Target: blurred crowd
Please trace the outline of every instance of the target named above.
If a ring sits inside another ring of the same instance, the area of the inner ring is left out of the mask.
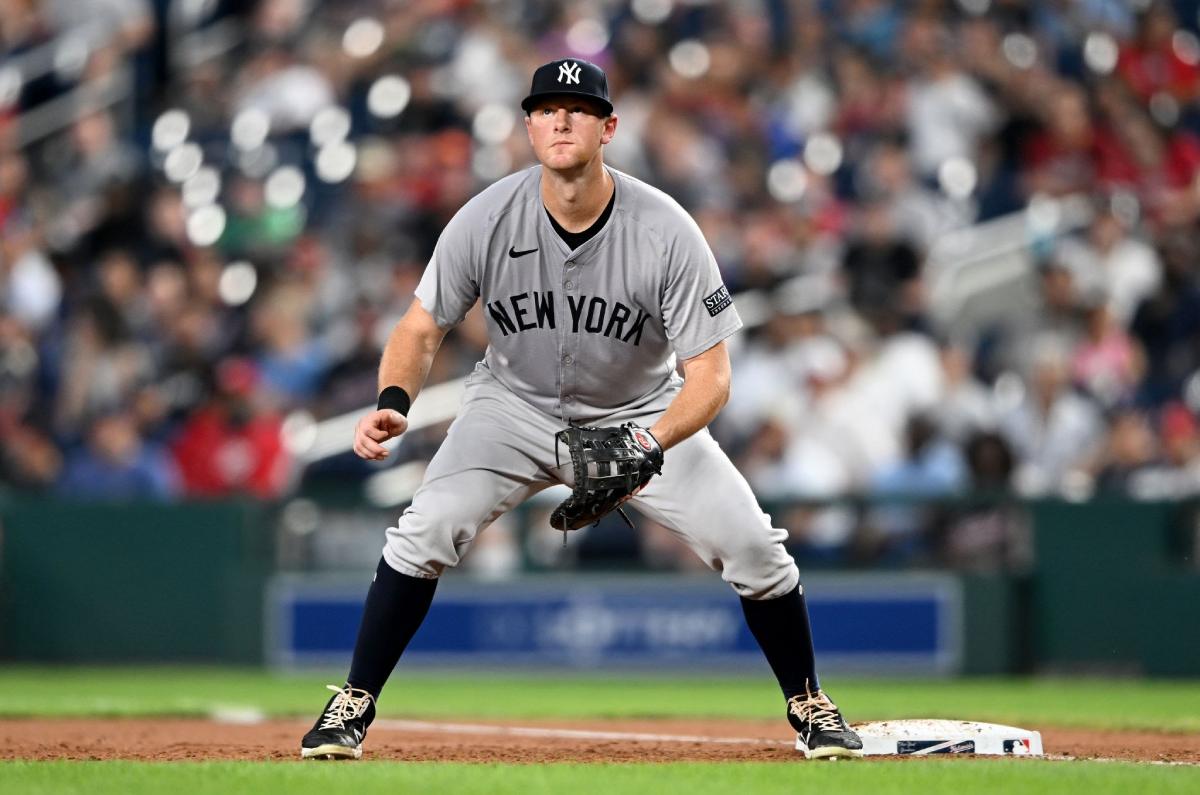
[[[294,494],[308,479],[362,477],[374,470],[347,454],[302,467],[284,431],[290,417],[327,418],[371,403],[382,342],[407,305],[441,227],[470,196],[499,177],[532,163],[518,106],[534,66],[569,53],[605,67],[621,123],[606,160],[670,193],[694,215],[715,251],[730,291],[762,296],[766,320],[736,339],[733,398],[713,429],[764,500],[869,495],[939,498],[982,493],[996,499],[959,522],[963,554],[1003,541],[1002,495],[1172,499],[1200,495],[1200,1],[1078,0],[631,0],[555,3],[538,0],[359,0],[324,4],[309,0],[0,0],[0,481],[15,491],[53,490],[70,497],[159,498]],[[951,331],[937,320],[926,262],[946,236],[1049,200],[1086,196],[1090,220],[1070,234],[1029,236],[1027,288],[995,321]],[[444,343],[431,383],[468,373],[487,341],[477,312]],[[817,550],[845,546],[853,522],[835,506],[793,516],[799,541]],[[879,538],[902,548],[922,512],[902,502],[873,509],[867,521]],[[442,429],[429,429],[403,448],[409,458],[430,454]],[[38,133],[46,118],[62,118],[61,128]]]

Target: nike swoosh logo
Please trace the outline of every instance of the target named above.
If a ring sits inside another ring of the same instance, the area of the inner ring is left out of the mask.
[[[519,251],[515,250],[515,247],[510,247],[508,254],[510,258],[518,258],[537,251],[539,250],[535,246],[535,248],[523,251]]]

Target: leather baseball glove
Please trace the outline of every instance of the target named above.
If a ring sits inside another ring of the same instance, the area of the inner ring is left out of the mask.
[[[632,523],[619,506],[647,483],[654,474],[661,474],[664,452],[650,431],[633,423],[626,423],[618,427],[569,427],[556,433],[556,462],[559,444],[564,444],[569,448],[574,475],[574,486],[571,496],[558,505],[551,516],[552,527],[563,531],[577,529],[592,524],[613,510],[619,510],[626,522]]]

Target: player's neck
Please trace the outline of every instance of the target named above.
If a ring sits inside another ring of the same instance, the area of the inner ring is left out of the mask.
[[[601,160],[597,158],[576,171],[568,172],[556,171],[543,167],[541,181],[541,192],[544,205],[557,222],[569,232],[580,232],[590,227],[602,214],[610,199],[614,189],[612,178],[604,167]]]

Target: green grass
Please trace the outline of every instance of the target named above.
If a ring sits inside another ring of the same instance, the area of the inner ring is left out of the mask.
[[[768,718],[780,715],[781,701],[768,675],[720,678],[623,676],[511,675],[479,674],[435,675],[402,671],[393,677],[380,704],[381,716],[423,718],[477,718],[712,717]],[[1091,679],[1018,679],[892,680],[827,678],[823,683],[851,720],[927,717],[958,718],[1008,723],[1033,729],[1041,725],[1157,729],[1180,732],[1200,732],[1200,681],[1151,681]],[[325,701],[324,683],[337,681],[337,675],[278,676],[255,670],[188,668],[56,668],[0,667],[0,716],[181,715],[206,715],[218,708],[253,709],[272,716],[311,716]]]
[[[0,795],[142,793],[334,793],[504,793],[570,795],[641,793],[748,793],[759,794],[811,792],[942,795],[981,792],[1026,793],[1200,793],[1200,767],[1082,761],[929,759],[823,763],[727,763],[502,765],[374,762],[332,764],[267,762],[148,763],[124,762],[0,762]],[[480,673],[445,675],[401,671],[387,689],[380,715],[452,719],[489,718],[510,719],[674,716],[780,718],[780,699],[768,677],[590,676]],[[1200,731],[1200,681],[1049,679],[883,680],[834,678],[824,682],[852,719],[930,716],[989,720],[1025,726],[1085,726]],[[273,716],[311,716],[325,699],[322,683],[336,681],[337,673],[282,676],[246,669],[0,667],[0,716],[206,715],[218,708],[255,710]]]
[[[976,792],[1121,794],[1143,792],[1159,795],[1196,792],[1200,786],[1200,769],[1111,763],[1068,763],[1027,760],[930,760],[919,762],[664,764],[610,765],[497,765],[361,763],[351,764],[280,763],[175,763],[81,762],[0,763],[0,791],[36,795],[43,793],[94,795],[107,792],[146,793],[174,792],[201,795],[241,792],[327,795],[331,793],[430,793],[464,795],[502,793],[571,795],[633,793],[740,793],[794,795],[798,792],[947,795]]]

